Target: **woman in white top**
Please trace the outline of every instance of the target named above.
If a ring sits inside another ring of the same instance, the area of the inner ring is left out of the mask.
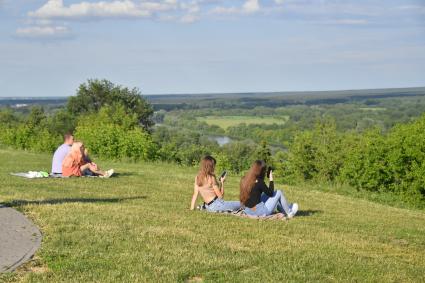
[[[205,156],[201,161],[200,165],[200,169],[197,176],[195,177],[194,190],[192,198],[191,205],[190,209],[193,210],[195,206],[198,195],[199,193],[203,199],[205,204],[208,211],[233,211],[238,210],[241,206],[239,201],[223,201],[224,192],[224,188],[225,176],[220,178],[220,184],[217,182],[216,177],[214,172],[216,163],[216,160],[211,156]]]

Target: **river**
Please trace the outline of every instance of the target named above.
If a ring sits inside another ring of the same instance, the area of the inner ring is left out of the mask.
[[[232,139],[226,136],[210,136],[209,139],[215,141],[220,145],[218,146],[224,146],[224,145],[229,143],[232,142]]]

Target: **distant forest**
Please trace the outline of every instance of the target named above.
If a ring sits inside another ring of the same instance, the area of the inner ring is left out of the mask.
[[[425,96],[425,87],[420,87],[416,88],[403,88],[381,89],[330,91],[290,92],[265,92],[243,93],[196,94],[181,94],[159,95],[143,95],[153,106],[155,110],[195,109],[217,107],[233,108],[234,107],[250,109],[261,106],[274,108],[291,105],[317,105],[324,104],[353,103],[363,101],[369,105],[375,105],[376,99],[406,97],[421,97]],[[40,98],[34,97],[16,98],[0,97],[0,106],[7,106],[12,107],[18,105],[42,105],[50,107],[61,106],[66,104],[68,97],[44,97]]]

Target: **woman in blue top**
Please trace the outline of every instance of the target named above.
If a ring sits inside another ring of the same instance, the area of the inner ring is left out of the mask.
[[[269,186],[267,186],[264,180],[265,178],[267,167],[265,162],[261,160],[256,160],[247,173],[241,180],[240,185],[240,201],[245,207],[244,211],[249,215],[260,216],[267,216],[273,214],[276,209],[280,212],[285,213],[291,219],[296,213],[298,209],[298,203],[288,204],[281,190],[274,191],[273,173],[270,170],[269,181]]]

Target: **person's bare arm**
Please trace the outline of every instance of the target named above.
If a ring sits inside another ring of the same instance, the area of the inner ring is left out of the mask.
[[[86,163],[88,164],[85,164],[81,166],[80,167],[80,171],[83,172],[88,169],[90,169],[91,164],[90,163]]]
[[[222,197],[224,197],[224,184],[226,177],[226,176],[222,177],[220,179],[220,186]]]
[[[193,210],[194,210],[195,206],[199,191],[197,186],[195,182],[194,187],[194,188],[191,204],[190,209]]]
[[[225,177],[221,177],[223,178],[220,178],[221,183],[220,186],[217,184],[215,179],[214,178],[213,189],[214,191],[217,196],[217,197],[222,198],[224,197],[224,183]]]

